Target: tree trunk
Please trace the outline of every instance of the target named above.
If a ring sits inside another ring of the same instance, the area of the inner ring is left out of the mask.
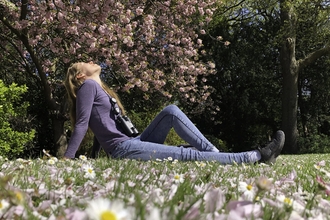
[[[52,126],[54,135],[55,149],[56,156],[57,158],[61,158],[63,157],[67,147],[67,140],[66,133],[64,129],[64,124],[65,120],[58,118],[53,117],[52,120]]]
[[[283,152],[288,153],[298,153],[297,140],[298,135],[297,124],[297,114],[298,92],[298,69],[294,57],[290,57],[290,52],[286,51],[289,49],[287,46],[283,46],[281,53],[281,62],[283,77],[283,93],[282,102],[282,129],[286,136],[285,146],[284,147]]]
[[[64,123],[69,119],[67,116],[67,107],[68,109],[66,98],[65,100],[64,96],[61,102],[57,102],[57,105],[52,107],[56,107],[56,110],[54,110],[50,112],[50,117],[52,122],[52,126],[55,148],[53,150],[57,158],[62,158],[67,148],[68,143],[67,138],[67,133],[65,130]]]
[[[309,54],[305,57],[297,61],[295,57],[296,33],[296,15],[294,9],[294,5],[295,1],[291,0],[280,0],[282,30],[280,34],[282,37],[280,55],[280,63],[283,76],[282,118],[282,128],[286,135],[286,139],[283,151],[285,153],[298,153],[299,149],[297,145],[298,132],[297,125],[298,94],[298,76],[300,71],[307,66],[314,62],[321,57],[330,54],[330,47],[328,42],[322,47]]]
[[[280,0],[281,14],[281,20],[282,26],[281,33],[282,37],[280,55],[280,63],[283,76],[282,118],[282,128],[286,136],[286,139],[284,147],[283,152],[288,153],[295,153],[298,151],[297,144],[298,131],[297,130],[297,115],[298,93],[298,77],[299,71],[298,64],[295,57],[296,31],[296,16],[293,10],[293,1],[289,0]]]

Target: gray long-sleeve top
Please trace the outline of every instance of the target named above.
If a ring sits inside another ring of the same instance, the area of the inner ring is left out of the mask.
[[[70,158],[74,158],[77,151],[89,127],[92,131],[105,151],[109,153],[111,149],[123,141],[130,139],[115,122],[115,116],[108,95],[97,82],[91,79],[86,79],[77,91],[76,104],[76,122],[68,147],[64,156]]]

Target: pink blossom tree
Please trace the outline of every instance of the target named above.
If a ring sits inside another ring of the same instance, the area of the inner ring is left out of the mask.
[[[61,84],[67,68],[72,62],[93,60],[110,68],[117,76],[124,80],[124,86],[116,88],[127,91],[133,88],[138,88],[145,92],[147,99],[149,94],[156,91],[168,99],[185,100],[192,102],[205,103],[210,93],[210,89],[206,84],[205,76],[214,73],[214,64],[210,62],[201,62],[203,41],[197,37],[205,33],[214,11],[218,6],[215,0],[201,0],[163,1],[139,0],[125,1],[103,0],[99,1],[93,0],[70,1],[58,0],[28,0],[16,1],[0,0],[0,13],[1,47],[3,51],[0,55],[0,59],[10,55],[15,61],[17,70],[30,73],[29,77],[36,77],[42,89],[38,92],[43,94],[47,102],[48,108],[52,114],[65,115],[65,107],[63,97],[59,97],[56,92]],[[52,123],[58,156],[62,156],[67,144],[66,137],[64,133],[64,117],[52,117]]]

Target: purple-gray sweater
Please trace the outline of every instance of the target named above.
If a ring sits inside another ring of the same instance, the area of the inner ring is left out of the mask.
[[[91,79],[87,79],[80,87],[77,92],[76,103],[76,123],[66,152],[64,156],[70,158],[74,158],[77,151],[89,127],[92,131],[105,151],[109,153],[111,149],[123,141],[130,139],[115,122],[115,117],[108,95],[97,82]]]

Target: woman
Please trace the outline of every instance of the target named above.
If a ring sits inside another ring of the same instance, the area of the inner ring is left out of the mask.
[[[216,147],[208,141],[180,109],[174,105],[169,105],[162,110],[145,130],[138,137],[130,137],[126,135],[120,124],[116,123],[116,114],[112,107],[117,107],[117,104],[111,103],[110,98],[117,98],[118,107],[123,114],[124,110],[116,94],[103,83],[100,78],[101,67],[91,62],[87,63],[74,63],[68,70],[65,83],[71,105],[70,112],[72,123],[74,129],[67,150],[65,154],[65,158],[74,158],[77,151],[89,127],[104,150],[114,158],[126,158],[143,160],[164,159],[169,157],[183,161],[202,160],[206,161],[215,160],[223,164],[240,163],[253,163],[257,162],[274,163],[283,148],[285,137],[283,131],[277,131],[272,141],[265,147],[250,151],[239,153],[220,153]],[[163,144],[168,133],[172,127],[182,139],[198,150],[188,148],[173,146],[168,146]]]

